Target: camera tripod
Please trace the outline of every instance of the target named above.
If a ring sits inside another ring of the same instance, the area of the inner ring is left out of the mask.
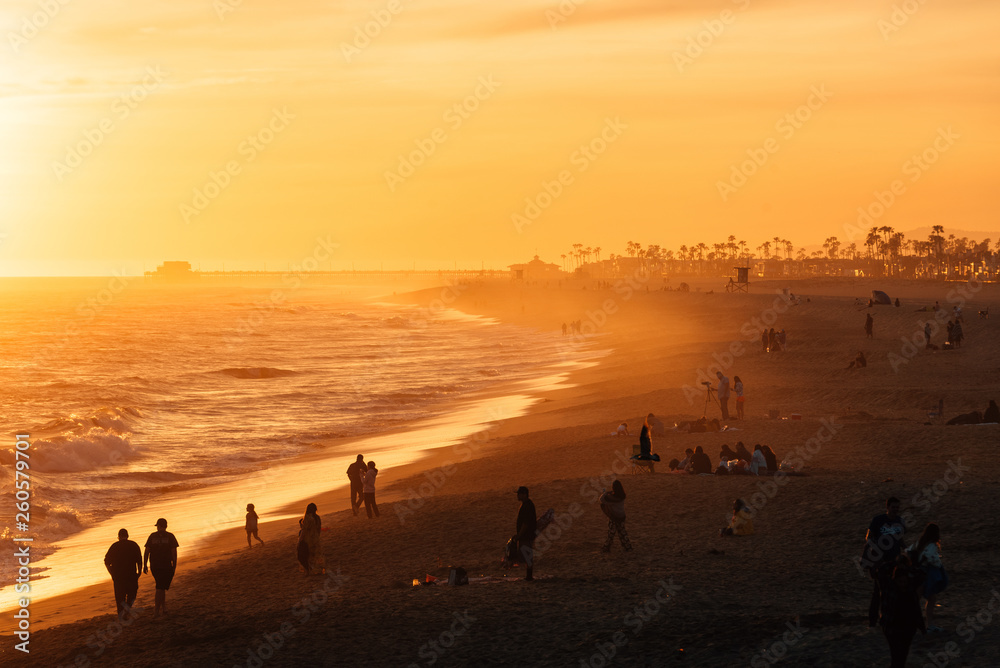
[[[714,390],[709,383],[703,383],[706,388],[706,398],[705,403],[703,409],[703,418],[707,418],[707,407],[713,400],[720,409],[721,411],[721,405],[718,400],[713,394]]]

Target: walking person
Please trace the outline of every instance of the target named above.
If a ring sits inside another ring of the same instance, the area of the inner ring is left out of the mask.
[[[866,315],[866,320],[865,324],[866,338],[873,339],[873,319],[870,313]]]
[[[254,508],[256,507],[251,503],[247,505],[247,509],[245,527],[248,547],[252,547],[251,536],[257,540],[263,547],[264,541],[258,537],[258,520],[259,518]]]
[[[744,420],[744,388],[743,383],[739,376],[734,376],[734,383],[733,390],[736,396],[737,420]]]
[[[920,612],[917,592],[920,578],[919,572],[910,564],[908,559],[902,557],[891,570],[882,593],[880,623],[889,645],[891,661],[890,668],[906,668],[906,661],[916,630],[926,631],[923,617]]]
[[[717,371],[716,375],[719,380],[717,388],[717,397],[721,408],[722,418],[724,420],[729,420],[728,406],[728,402],[730,395],[730,383],[729,378],[723,375],[721,371]]]
[[[363,481],[363,495],[366,512],[369,519],[380,516],[375,497],[375,482],[378,472],[374,460],[367,463],[367,469],[364,474]]]
[[[617,533],[624,551],[632,551],[632,546],[625,525],[626,516],[624,503],[626,496],[621,480],[615,480],[612,485],[612,491],[603,493],[600,498],[602,512],[609,518],[607,539],[602,549],[603,552],[610,552],[614,537]]]
[[[886,512],[873,518],[867,532],[861,560],[862,566],[866,568],[874,584],[869,610],[869,627],[874,628],[878,624],[881,607],[882,594],[890,584],[895,563],[900,554],[905,527],[900,515],[900,500],[891,496],[886,502]]]
[[[517,497],[521,504],[519,508],[516,523],[516,535],[518,550],[526,565],[526,573],[525,580],[533,581],[533,546],[537,530],[537,518],[535,505],[529,497],[528,487],[522,486],[517,489]]]
[[[148,573],[151,569],[154,580],[156,584],[154,612],[154,618],[162,612],[165,616],[167,612],[165,598],[166,592],[169,588],[176,570],[177,562],[177,549],[179,545],[174,535],[166,531],[167,519],[159,518],[156,522],[157,531],[151,534],[147,539],[143,556],[143,573]]]
[[[142,554],[137,543],[128,539],[128,531],[123,528],[118,531],[118,540],[110,546],[104,558],[105,565],[112,578],[118,618],[123,618],[131,608],[136,598],[138,589],[138,580],[142,571]]]
[[[358,454],[356,461],[349,466],[347,470],[347,475],[350,482],[351,506],[354,515],[357,516],[363,500],[364,475],[367,469],[365,464],[363,455]]]
[[[943,566],[940,553],[940,529],[936,523],[929,523],[925,528],[913,551],[916,566],[924,572],[925,578],[921,589],[922,595],[925,600],[925,618],[928,632],[942,632],[942,628],[932,624],[933,620],[936,596],[946,588],[948,583],[947,574]]]
[[[304,567],[306,575],[319,574],[325,573],[325,562],[320,543],[321,521],[317,511],[316,503],[309,503],[303,517],[299,521],[300,527],[299,538],[297,546],[297,556],[300,563]]]

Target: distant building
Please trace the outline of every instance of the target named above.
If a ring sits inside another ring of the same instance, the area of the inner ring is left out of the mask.
[[[157,281],[172,282],[190,282],[198,279],[199,275],[193,271],[189,262],[183,261],[166,261],[153,272],[146,272],[147,276]]]
[[[531,262],[510,265],[511,278],[515,280],[527,281],[558,280],[564,277],[564,273],[558,264],[543,262],[539,258],[536,254]]]

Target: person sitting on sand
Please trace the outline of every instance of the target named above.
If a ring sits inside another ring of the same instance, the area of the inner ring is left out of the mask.
[[[632,551],[632,546],[625,525],[626,517],[624,503],[626,496],[622,483],[616,479],[612,485],[612,491],[603,493],[600,498],[601,509],[609,519],[607,540],[602,548],[602,552],[609,552],[615,535],[618,535],[622,546],[625,551]]]
[[[630,436],[628,429],[627,422],[622,422],[617,428],[613,435],[616,436]]]
[[[767,471],[767,463],[763,453],[761,445],[757,444],[755,447],[750,464],[750,470],[753,475],[764,475]]]
[[[736,445],[736,451],[735,449],[736,458],[746,461],[748,464],[752,459],[752,454],[748,451],[746,447],[742,441],[738,441]]]
[[[769,445],[762,445],[761,450],[764,456],[767,466],[768,472],[772,474],[778,471],[777,457]]]
[[[735,451],[732,450],[727,444],[723,444],[720,454],[720,458],[725,458],[727,462],[731,460],[735,460],[739,458]]]
[[[1000,409],[995,400],[990,400],[988,407],[983,414],[983,423],[996,423],[1000,422]]]
[[[865,356],[863,352],[859,351],[855,359],[848,365],[847,369],[858,368],[863,368],[867,366],[867,361]]]
[[[709,457],[703,450],[702,446],[697,446],[696,450],[692,457],[692,463],[689,470],[694,474],[712,474],[712,465]]]
[[[755,534],[754,530],[751,513],[742,499],[736,499],[733,504],[733,514],[729,526],[720,530],[719,536],[746,536]]]
[[[252,547],[251,536],[260,542],[263,547],[264,541],[258,537],[258,516],[254,509],[255,507],[253,503],[247,505],[246,521],[245,525],[248,547]]]
[[[680,472],[679,466],[680,462],[675,458],[668,461],[668,469],[671,473]]]
[[[955,416],[946,422],[946,425],[965,425],[980,424],[984,421],[982,413],[978,411],[972,411],[972,412]]]
[[[309,503],[303,517],[299,521],[300,527],[299,538],[297,546],[297,556],[300,563],[304,567],[306,575],[321,574],[325,573],[325,559],[320,544],[321,520],[317,511],[316,503]]]
[[[688,447],[685,451],[685,458],[678,463],[678,469],[687,471],[691,465],[692,461],[692,457],[694,453],[694,450]]]
[[[729,471],[729,460],[724,452],[720,452],[718,465],[714,471],[715,475],[728,475]]]

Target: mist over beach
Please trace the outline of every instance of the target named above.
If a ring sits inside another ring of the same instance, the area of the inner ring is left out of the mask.
[[[1000,8],[984,2],[725,0],[518,0],[484,4],[458,0],[264,4],[231,0],[137,3],[10,0],[0,11],[4,78],[0,88],[0,530],[0,658],[4,666],[710,666],[999,666],[1000,578],[996,575],[1000,248],[994,162],[1000,140],[996,29]]]

